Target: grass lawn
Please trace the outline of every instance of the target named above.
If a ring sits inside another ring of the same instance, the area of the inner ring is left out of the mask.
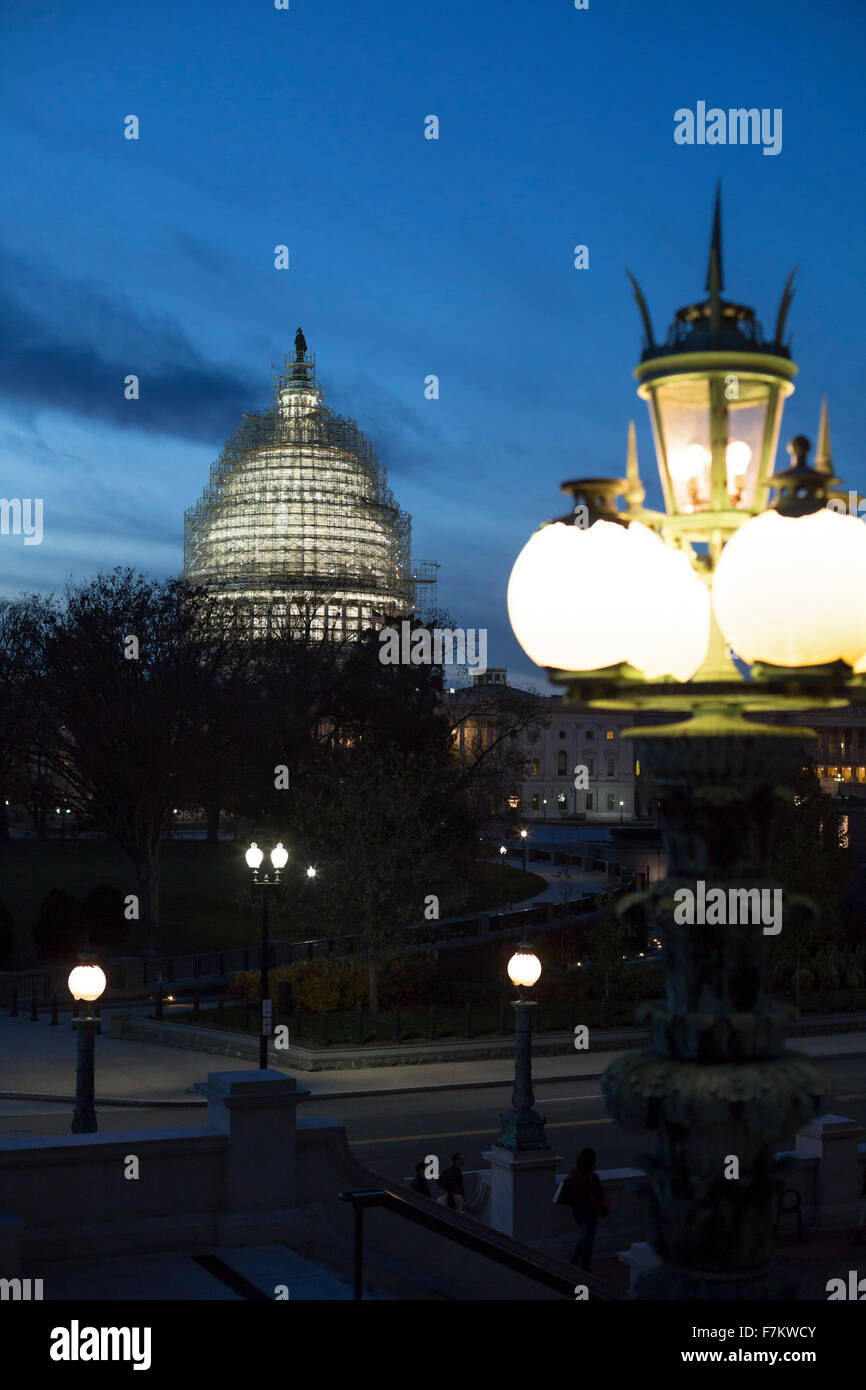
[[[173,840],[165,841],[160,854],[160,929],[157,946],[163,953],[236,947],[258,942],[260,912],[249,891],[241,844],[225,841],[212,845],[201,841]],[[33,954],[30,936],[41,901],[51,889],[60,889],[81,900],[97,884],[108,884],[127,894],[139,891],[133,868],[121,850],[107,840],[21,841],[0,844],[0,900],[13,917],[12,953],[15,958],[30,958]],[[541,891],[546,885],[544,878],[504,865],[473,864],[467,884],[468,906],[448,905],[456,896],[454,889],[440,888],[440,917],[518,902]],[[272,908],[272,936],[296,940],[327,933],[317,917],[315,886],[310,890],[303,879],[301,895],[291,897],[287,887],[285,912]],[[140,928],[131,922],[127,948],[134,951],[141,940]],[[419,903],[419,921],[424,909]]]

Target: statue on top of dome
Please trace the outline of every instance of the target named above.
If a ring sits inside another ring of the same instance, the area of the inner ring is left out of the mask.
[[[295,337],[296,361],[303,361],[307,350],[307,343],[303,333],[302,328],[298,327]]]

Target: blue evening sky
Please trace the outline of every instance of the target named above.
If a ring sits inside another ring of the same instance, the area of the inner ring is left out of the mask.
[[[440,561],[440,600],[460,626],[489,628],[489,663],[507,665],[514,678],[544,681],[510,636],[504,598],[511,563],[536,524],[563,511],[562,478],[622,472],[628,418],[635,416],[644,479],[654,477],[650,429],[632,377],[642,333],[623,267],[637,274],[661,337],[677,307],[703,295],[714,184],[723,181],[725,295],[752,305],[771,330],[787,272],[800,263],[789,327],[801,376],[783,422],[783,442],[799,431],[815,436],[821,393],[829,393],[835,464],[849,485],[866,489],[862,327],[864,316],[863,70],[866,10],[861,1],[731,0],[723,6],[677,0],[595,0],[578,12],[572,0],[437,0],[294,0],[282,11],[269,0],[148,0],[144,4],[4,0],[0,96],[3,278],[0,287],[0,496],[44,498],[44,543],[0,535],[0,594],[49,589],[125,562],[165,575],[181,568],[183,510],[194,503],[241,411],[269,404],[272,372],[302,324],[330,405],[359,421],[387,466],[397,500],[412,513],[415,555]],[[674,144],[674,110],[697,104],[783,109],[783,149]],[[141,375],[141,401],[124,401],[123,378]],[[291,269],[274,270],[274,246],[288,244]],[[126,115],[140,117],[140,140],[123,139]],[[573,268],[575,244],[589,246],[589,270]],[[425,116],[439,117],[440,140],[424,139]],[[424,399],[424,378],[439,376],[440,399]]]

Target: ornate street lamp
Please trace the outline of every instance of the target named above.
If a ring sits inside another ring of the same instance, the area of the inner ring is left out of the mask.
[[[77,1046],[76,1100],[71,1129],[73,1133],[95,1133],[98,1128],[95,1110],[95,1038],[100,1026],[99,1013],[91,1010],[91,1005],[100,998],[106,987],[106,977],[102,969],[97,965],[95,956],[89,953],[81,953],[68,978],[68,987],[75,1002],[72,1026],[78,1033]],[[79,1001],[84,1002],[84,1014],[79,1014]]]
[[[844,494],[833,475],[826,404],[822,410],[815,468],[807,465],[808,441],[798,436],[789,447],[793,466],[773,476],[782,409],[796,370],[783,339],[793,276],[785,286],[773,337],[766,340],[751,309],[722,299],[721,205],[716,197],[705,301],[680,309],[665,345],[656,344],[645,300],[632,280],[648,342],[635,375],[651,414],[665,512],[646,510],[631,427],[625,479],[582,479],[562,485],[575,501],[573,515],[543,526],[520,552],[509,581],[509,613],[518,640],[578,707],[673,713],[673,722],[623,729],[622,736],[641,740],[641,761],[659,800],[668,876],[642,895],[665,945],[666,1006],[648,1010],[651,1047],[613,1063],[602,1082],[611,1112],[626,1127],[654,1131],[654,1152],[646,1157],[657,1268],[638,1283],[638,1296],[652,1298],[773,1298],[792,1292],[771,1266],[780,1183],[774,1178],[775,1144],[820,1113],[830,1081],[814,1062],[784,1049],[789,1012],[772,1004],[764,986],[772,939],[749,922],[687,927],[674,920],[674,892],[701,879],[721,888],[769,885],[780,812],[791,800],[807,730],[749,720],[747,714],[845,705],[866,679],[866,527],[835,510]],[[728,1156],[739,1158],[739,1179],[725,1178]]]
[[[259,873],[264,856],[263,852],[254,841],[245,853],[245,860],[252,873],[253,889],[260,892],[262,909],[261,918],[261,955],[260,988],[261,1030],[260,1040],[259,1069],[268,1068],[268,1040],[272,1031],[272,1006],[269,990],[269,970],[270,952],[268,907],[270,890],[275,889],[281,883],[281,873],[288,861],[288,853],[280,841],[271,852],[270,858],[273,869],[272,875]],[[316,871],[311,865],[306,871],[308,879],[316,876]]]
[[[511,1110],[501,1113],[501,1130],[496,1143],[501,1147],[517,1153],[549,1148],[545,1132],[545,1119],[535,1111],[531,1072],[531,1054],[532,1012],[538,1005],[526,992],[539,981],[542,969],[541,964],[528,942],[522,941],[508,963],[507,972],[512,983],[517,988],[518,998],[511,1003],[515,1011],[515,1075]]]
[[[523,859],[523,868],[524,874],[527,870],[527,846],[528,830],[522,827],[519,833],[522,841]]]

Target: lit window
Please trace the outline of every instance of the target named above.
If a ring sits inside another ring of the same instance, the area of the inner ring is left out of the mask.
[[[607,741],[613,741],[615,738],[615,731],[609,728],[606,732],[605,737]]]

